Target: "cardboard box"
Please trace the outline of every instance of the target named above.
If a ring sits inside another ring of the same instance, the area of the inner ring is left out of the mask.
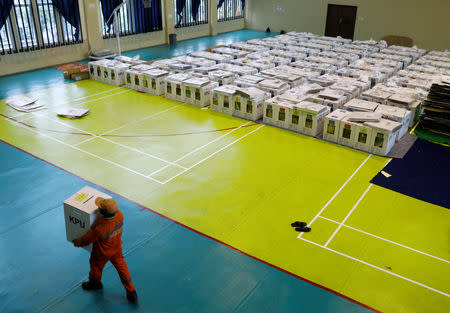
[[[173,74],[166,76],[165,80],[165,94],[166,98],[167,98],[184,102],[185,100],[184,88],[182,86],[183,81],[192,77],[192,75],[188,73],[179,73],[177,74]]]
[[[368,101],[375,102],[381,104],[387,104],[387,101],[392,94],[393,93],[383,91],[381,90],[371,89],[366,91],[361,94],[361,99]]]
[[[165,93],[165,79],[169,74],[169,72],[155,68],[144,72],[142,74],[143,78],[143,82],[142,91],[148,93],[156,95],[161,95]]]
[[[265,101],[263,107],[263,123],[286,129],[289,129],[292,117],[292,109],[294,104],[291,102],[282,100],[277,97],[275,97]]]
[[[98,208],[95,204],[95,200],[98,196],[107,199],[112,197],[95,189],[88,186],[86,186],[63,202],[66,231],[66,237],[68,241],[72,242],[72,241],[81,237],[89,231],[97,216],[97,210]],[[92,243],[91,245],[83,247],[85,249],[92,252]]]
[[[361,99],[352,99],[344,105],[344,109],[348,111],[365,112],[374,112],[376,108],[377,108],[379,104],[375,102],[363,100]]]
[[[302,113],[302,120],[300,126],[303,128],[302,133],[315,137],[320,135],[323,131],[324,119],[325,116],[330,113],[330,108],[324,105],[306,102],[303,102],[301,107]]]
[[[212,81],[207,78],[193,77],[183,81],[182,88],[184,89],[185,101],[192,104],[197,106],[204,107],[210,104],[210,94],[211,90],[219,86],[217,82]]]
[[[83,68],[80,66],[73,66],[75,67],[70,67],[66,68],[63,70],[63,74],[64,78],[68,79],[72,79],[72,74],[76,74],[81,72]]]
[[[290,89],[290,85],[287,83],[281,80],[277,79],[266,79],[259,82],[257,87],[260,89],[270,93],[272,97],[279,95]]]
[[[386,155],[391,150],[394,145],[396,141],[397,136],[402,124],[394,121],[387,120],[382,118],[379,122],[365,122],[364,124],[372,128],[373,130],[370,147],[370,152],[376,154],[382,155]]]
[[[233,97],[235,92],[238,87],[233,85],[222,85],[224,86],[217,87],[212,90],[210,104],[211,102],[211,109],[220,112],[226,113],[231,115],[233,111],[230,104],[233,104]]]
[[[348,120],[348,115],[341,119],[339,129],[338,143],[349,147],[354,147],[355,140],[356,136],[356,129],[358,124],[357,122],[353,122]]]
[[[220,70],[216,70],[208,73],[208,78],[211,80],[219,83],[219,86],[233,84],[236,78],[236,74],[235,74],[231,72]]]
[[[340,133],[340,128],[342,119],[349,115],[350,112],[340,109],[332,112],[325,116],[324,121],[324,126],[323,139],[333,142],[337,143],[338,141],[338,137]]]
[[[255,87],[256,88],[258,87],[258,83],[264,80],[265,78],[260,76],[250,75],[246,75],[236,79],[234,82],[235,85],[241,88]]]
[[[403,108],[396,107],[384,105],[379,105],[375,111],[376,112],[381,114],[383,118],[401,123],[402,125],[399,131],[396,139],[397,141],[402,138],[405,133],[407,133],[411,120],[411,115],[412,117],[411,111]]]
[[[269,94],[262,90],[252,87],[247,88],[237,88],[234,96],[233,97],[233,102],[234,106],[233,115],[234,116],[240,117],[248,120],[255,121],[263,117],[263,104],[265,100],[269,98]]]
[[[83,71],[76,73],[71,74],[71,79],[75,81],[78,81],[88,79],[90,78],[90,75],[88,70],[83,70]]]

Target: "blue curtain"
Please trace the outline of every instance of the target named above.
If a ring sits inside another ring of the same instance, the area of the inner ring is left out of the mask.
[[[160,0],[152,0],[152,4],[150,8],[144,8],[143,1],[139,0],[135,0],[133,4],[134,9],[134,13],[135,21],[134,19],[135,32],[140,33],[148,32],[152,31],[156,29],[161,29],[161,25],[162,21],[160,14],[161,10],[160,9]]]
[[[225,0],[218,0],[218,4],[217,7],[218,9],[221,8]]]
[[[102,6],[102,10],[104,22],[108,29],[109,32],[112,24],[113,24],[114,18],[111,19],[107,25],[107,21],[109,17],[110,17],[114,9],[124,1],[121,0],[98,0],[100,1]]]
[[[13,0],[0,0],[0,29],[5,25],[8,18],[13,4]]]
[[[194,21],[197,21],[197,16],[199,8],[201,1],[202,0],[192,0],[192,5],[191,9],[192,11],[191,13]]]
[[[182,13],[184,9],[186,4],[186,0],[176,0],[177,14],[178,20],[177,24],[178,26],[181,22],[182,18]]]
[[[241,0],[241,7],[242,11],[244,11],[245,5],[245,0]]]
[[[58,11],[63,18],[75,28],[75,31],[73,35],[78,41],[80,38],[80,20],[78,0],[52,0],[53,5]]]

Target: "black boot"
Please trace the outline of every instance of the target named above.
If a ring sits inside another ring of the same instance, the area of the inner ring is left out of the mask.
[[[127,298],[129,302],[133,303],[137,303],[138,299],[138,297],[136,291],[131,292],[127,293]]]
[[[82,284],[82,288],[85,290],[98,290],[103,289],[103,286],[101,282],[97,282],[89,280],[90,281],[83,282]]]

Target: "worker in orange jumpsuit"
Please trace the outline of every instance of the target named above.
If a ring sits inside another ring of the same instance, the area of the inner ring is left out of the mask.
[[[112,199],[106,199],[99,197],[95,199],[95,203],[99,209],[97,217],[90,230],[82,237],[74,240],[73,242],[76,247],[86,246],[93,243],[93,246],[90,258],[90,266],[89,281],[82,282],[82,288],[86,290],[98,290],[103,288],[101,281],[103,268],[109,260],[114,265],[127,292],[127,299],[133,303],[137,303],[137,294],[134,286],[126,263],[123,256],[121,244],[122,244],[121,238],[123,226],[123,214],[118,208],[116,201]]]

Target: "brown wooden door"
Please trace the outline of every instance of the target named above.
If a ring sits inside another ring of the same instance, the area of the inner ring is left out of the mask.
[[[325,36],[330,36],[335,37],[340,36],[344,38],[353,40],[356,18],[357,6],[352,6],[340,5],[328,4],[327,18],[326,23]]]

